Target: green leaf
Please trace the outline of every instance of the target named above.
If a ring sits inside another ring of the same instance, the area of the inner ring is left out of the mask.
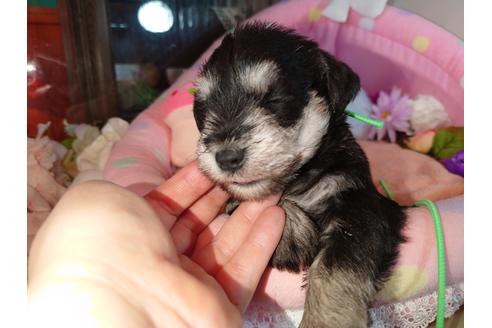
[[[452,157],[457,152],[464,148],[464,127],[451,127],[451,128],[438,129],[433,141],[433,145],[430,154],[439,160]]]
[[[75,138],[71,137],[73,138],[68,138],[62,141],[61,143],[68,149],[72,149],[73,142],[75,141]]]

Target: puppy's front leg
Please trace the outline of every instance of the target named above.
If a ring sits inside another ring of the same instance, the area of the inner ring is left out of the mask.
[[[307,288],[306,299],[303,317],[300,326],[302,328],[321,328],[325,327],[336,328],[364,328],[369,326],[368,308],[376,294],[375,281],[369,258],[363,259],[351,256],[351,251],[343,248],[326,247],[317,255],[307,274]],[[340,241],[334,241],[333,245]]]
[[[312,262],[318,251],[319,234],[316,226],[303,210],[294,203],[288,200],[282,199],[279,204],[285,211],[286,221],[281,239],[270,261],[270,265],[281,270],[287,270],[293,272],[299,272],[303,269],[306,269]]]

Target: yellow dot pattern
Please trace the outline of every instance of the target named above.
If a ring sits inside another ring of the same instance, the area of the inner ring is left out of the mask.
[[[428,48],[430,44],[430,41],[428,37],[422,36],[419,36],[415,37],[412,43],[413,48],[417,51],[422,53],[426,51]]]
[[[378,298],[388,303],[407,299],[417,294],[425,288],[429,281],[428,273],[416,266],[404,265],[396,268],[388,281],[384,284],[383,288],[379,293]]]
[[[318,7],[314,7],[310,9],[308,14],[308,18],[310,22],[316,22],[320,20],[321,16],[321,11]]]

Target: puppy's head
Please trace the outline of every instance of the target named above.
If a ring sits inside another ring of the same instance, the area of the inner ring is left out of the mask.
[[[203,172],[238,199],[258,199],[279,191],[294,177],[294,173],[315,154],[329,128],[335,117],[341,117],[346,106],[359,90],[359,79],[351,69],[317,47],[315,43],[278,26],[255,23],[237,28],[235,32],[226,36],[204,66],[196,82],[197,91],[195,95],[194,114],[200,133],[198,148],[198,161]]]

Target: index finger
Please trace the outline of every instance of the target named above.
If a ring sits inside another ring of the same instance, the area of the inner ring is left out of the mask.
[[[270,259],[278,244],[281,237],[285,221],[285,214],[282,208],[276,206],[272,206],[263,211],[261,215],[255,222],[247,237],[236,252],[228,262],[222,266],[215,276],[216,280],[220,283],[232,303],[236,305],[241,312],[245,311],[247,306],[251,300],[262,275],[266,268]]]
[[[265,209],[274,205],[278,202],[280,195],[274,195],[267,198],[262,201],[248,201],[244,202],[238,207],[209,244],[200,249],[195,249],[191,258],[204,269],[208,274],[214,274],[234,255],[246,238],[257,219]]]

